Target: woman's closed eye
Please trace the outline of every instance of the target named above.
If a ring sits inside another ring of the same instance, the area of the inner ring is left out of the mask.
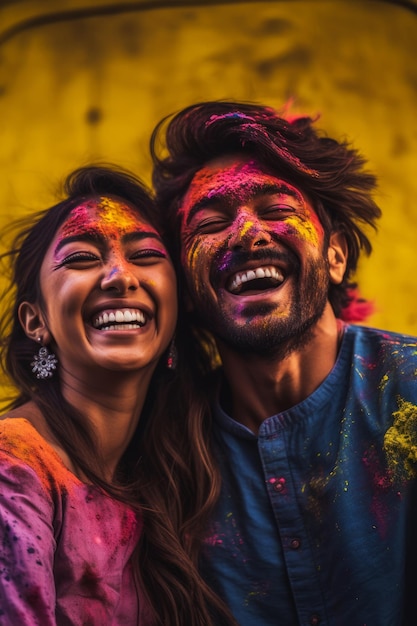
[[[128,256],[130,261],[142,264],[148,264],[156,262],[162,259],[166,259],[168,255],[164,249],[154,248],[145,248],[138,250]]]
[[[67,255],[58,263],[57,268],[74,265],[75,266],[83,266],[81,265],[89,266],[93,263],[100,262],[100,256],[90,251],[77,251],[71,253]]]

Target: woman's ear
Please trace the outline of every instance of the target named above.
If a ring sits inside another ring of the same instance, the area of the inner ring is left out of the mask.
[[[344,234],[340,232],[333,232],[330,236],[328,251],[329,273],[331,283],[336,284],[340,284],[343,280],[346,269],[348,256],[348,248],[346,239]]]
[[[19,320],[27,337],[37,342],[41,338],[44,345],[48,344],[50,340],[50,334],[45,322],[43,315],[38,304],[34,304],[29,302],[24,302],[19,305],[18,314]]]

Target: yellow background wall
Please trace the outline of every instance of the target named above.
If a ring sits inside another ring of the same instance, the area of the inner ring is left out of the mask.
[[[279,107],[289,98],[294,98],[293,111],[321,115],[319,125],[335,138],[348,138],[369,158],[370,166],[380,178],[379,202],[384,212],[372,257],[361,264],[358,278],[365,296],[376,301],[377,311],[368,323],[417,335],[417,171],[417,65],[414,52],[417,39],[417,13],[389,2],[347,0],[252,2],[131,2],[43,0],[3,0],[0,9],[0,226],[4,226],[13,217],[54,204],[58,184],[71,169],[90,161],[111,161],[133,170],[150,183],[149,134],[159,118],[195,101],[218,98],[245,99]]]

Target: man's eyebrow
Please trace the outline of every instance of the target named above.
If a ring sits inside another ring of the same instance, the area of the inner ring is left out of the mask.
[[[295,188],[283,182],[278,184],[276,183],[268,183],[264,185],[260,184],[256,184],[251,188],[255,190],[254,191],[253,195],[257,196],[265,194],[266,195],[279,195],[288,196],[292,197],[302,204],[304,201],[302,193]]]
[[[221,194],[214,194],[210,197],[205,197],[199,200],[193,204],[187,216],[186,221],[186,225],[190,225],[189,224],[193,218],[198,212],[217,204]]]
[[[302,194],[296,189],[283,182],[281,183],[254,183],[256,184],[250,183],[241,186],[239,191],[247,189],[248,193],[253,197],[257,197],[261,195],[283,195],[292,197],[297,200],[301,205],[304,202]],[[206,196],[195,202],[192,206],[187,216],[186,223],[188,226],[192,219],[198,212],[218,203],[224,196],[224,194],[221,187],[218,192],[214,192],[208,197]],[[233,196],[233,191],[228,196]]]
[[[66,236],[59,240],[55,248],[54,253],[58,253],[64,246],[73,242],[87,242],[95,244],[103,244],[107,238],[107,236],[103,236],[100,232],[92,229],[93,230],[78,234]],[[162,238],[154,231],[135,231],[124,234],[121,238],[124,243],[128,243],[132,241],[139,241],[146,238],[152,238],[162,243]]]

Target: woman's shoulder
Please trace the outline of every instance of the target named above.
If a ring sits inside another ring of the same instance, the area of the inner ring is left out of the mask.
[[[42,428],[42,420],[40,412],[34,404],[30,402],[12,410],[0,416],[0,449],[14,453],[20,452],[23,444],[32,445],[34,449],[44,442],[47,443],[45,436],[44,428]]]
[[[31,415],[34,411],[28,403],[17,409],[14,409],[0,416],[0,449],[5,451],[16,452],[21,449],[23,443],[26,442],[29,444],[33,443],[34,447],[44,439],[32,422]]]
[[[53,478],[55,482],[63,482],[68,483],[68,479],[71,474],[58,452],[48,439],[42,423],[35,409],[29,405],[22,406],[0,416],[0,458],[7,464],[13,462],[31,469],[39,476]]]

